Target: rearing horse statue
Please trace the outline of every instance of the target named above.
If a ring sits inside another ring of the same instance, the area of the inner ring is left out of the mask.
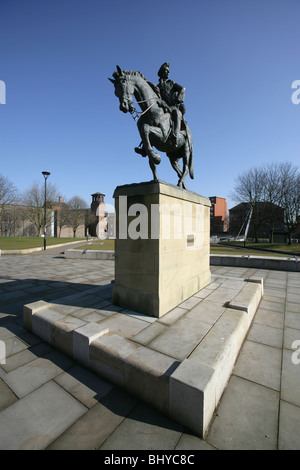
[[[156,166],[161,160],[159,154],[154,152],[153,145],[158,151],[165,152],[178,176],[178,186],[185,189],[185,179],[188,173],[192,179],[194,178],[193,169],[193,155],[192,134],[185,120],[182,119],[181,127],[178,134],[178,138],[176,144],[172,138],[172,118],[171,111],[167,104],[163,101],[155,89],[156,87],[152,84],[139,72],[127,71],[127,70],[122,71],[118,65],[117,70],[113,75],[114,79],[108,79],[114,84],[115,90],[115,95],[119,98],[120,106],[120,110],[125,113],[130,112],[137,121],[138,128],[142,141],[142,149],[135,148],[135,151],[144,157],[148,156],[149,160],[149,164],[152,171],[154,180],[158,181]],[[136,111],[133,104],[139,104],[141,112]],[[179,161],[182,157],[183,163],[182,171],[179,165]],[[131,99],[134,95],[136,102]]]

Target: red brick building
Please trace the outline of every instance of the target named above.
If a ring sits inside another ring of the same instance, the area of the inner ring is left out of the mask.
[[[46,233],[47,237],[73,237],[75,232],[77,238],[82,238],[88,235],[103,238],[107,237],[107,217],[104,199],[105,194],[95,193],[92,196],[92,202],[90,208],[82,209],[69,209],[67,204],[59,196],[59,201],[50,203],[47,209],[47,222]],[[42,225],[44,217],[44,211],[43,207],[32,208],[22,205],[15,205],[11,204],[5,206],[1,213],[0,224],[0,236],[38,236],[37,219]],[[31,213],[37,213],[33,221],[29,214],[29,208]]]
[[[211,208],[210,217],[211,227],[210,231],[211,235],[215,235],[227,232],[228,227],[227,220],[227,203],[225,198],[218,197],[214,196],[209,198],[211,202]]]

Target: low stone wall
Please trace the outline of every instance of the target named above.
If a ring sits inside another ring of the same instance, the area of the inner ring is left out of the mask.
[[[210,265],[215,266],[241,267],[261,269],[277,270],[284,271],[300,272],[300,261],[296,258],[289,258],[254,256],[223,255],[214,255],[210,254]]]
[[[217,266],[240,267],[262,269],[276,270],[285,271],[300,272],[300,259],[292,258],[267,257],[249,256],[251,257],[234,255],[214,255],[210,254],[210,266]],[[70,249],[65,252],[65,258],[102,260],[107,259],[114,260],[114,251],[90,250],[85,251]]]
[[[96,250],[87,250],[73,249],[69,249],[71,250],[66,250],[65,254],[65,258],[72,259],[77,259],[102,260],[114,260],[115,255],[114,251]]]
[[[42,251],[43,249],[43,247],[36,247],[36,248],[17,250],[0,250],[0,255],[16,255],[29,254],[35,252]]]

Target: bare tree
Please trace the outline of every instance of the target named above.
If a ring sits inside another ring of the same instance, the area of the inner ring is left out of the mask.
[[[281,198],[281,205],[284,210],[284,220],[288,233],[289,240],[289,244],[291,244],[292,234],[296,228],[299,223],[300,211],[300,175],[297,167],[288,162],[280,165],[280,176]]]
[[[274,232],[276,223],[280,218],[280,213],[282,212],[282,208],[280,207],[281,199],[281,163],[273,163],[268,165],[267,165],[262,168],[264,183],[262,198],[262,202],[264,203],[264,220],[266,224],[270,227],[270,235],[269,240],[272,244],[274,240]]]
[[[69,216],[69,209],[67,204],[66,204],[63,206],[65,207],[60,210],[56,211],[56,219],[58,230],[59,228],[58,237],[62,236],[61,235],[61,232],[62,228],[69,225],[69,221],[70,217]]]
[[[274,163],[257,168],[251,169],[238,176],[234,189],[231,196],[236,201],[245,203],[253,209],[252,224],[255,234],[255,241],[258,241],[258,229],[264,221],[270,228],[270,242],[273,242],[273,237],[276,226],[284,224],[289,234],[289,243],[291,243],[291,237],[299,222],[300,210],[300,179],[298,167],[288,162],[283,163]]]
[[[7,227],[3,227],[3,222],[5,226],[4,214],[8,206],[16,202],[17,198],[17,190],[13,183],[7,178],[4,176],[0,174],[0,220],[1,234],[6,232],[7,231]]]
[[[11,204],[13,205],[6,206],[2,214],[0,225],[0,232],[1,236],[16,236],[16,235],[22,227],[23,223],[23,207],[15,204]]]
[[[29,189],[25,190],[22,196],[22,201],[24,205],[24,210],[27,218],[36,228],[39,236],[41,236],[44,224],[45,202],[45,193],[44,184],[40,184],[35,182]],[[58,198],[58,191],[55,185],[51,183],[47,183],[47,209],[51,208],[51,201],[56,201]],[[49,210],[46,210],[46,227],[50,225]]]
[[[251,223],[254,230],[255,241],[258,242],[258,230],[264,220],[264,214],[262,213],[260,203],[263,199],[264,185],[264,180],[265,176],[263,170],[258,168],[253,168],[239,175],[236,179],[234,189],[231,195],[232,199],[239,203],[246,203],[252,211]]]
[[[79,226],[86,223],[86,213],[88,205],[87,204],[83,199],[78,196],[73,196],[67,203],[69,211],[69,224],[72,228],[73,229],[73,233],[74,239],[76,236],[76,232]]]

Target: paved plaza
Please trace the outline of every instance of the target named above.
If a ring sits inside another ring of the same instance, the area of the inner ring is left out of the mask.
[[[65,297],[91,291],[98,286],[109,286],[114,277],[114,261],[64,259],[63,248],[53,248],[46,251],[19,256],[0,256],[0,345],[5,345],[5,363],[0,364],[0,449],[72,449],[129,450],[175,450],[280,449],[300,449],[300,350],[300,303],[300,273],[256,269],[211,266],[211,274],[235,278],[264,277],[264,295],[235,365],[233,372],[204,440],[130,394],[97,375],[63,354],[23,327],[23,305],[42,300],[49,302]],[[90,311],[85,312],[94,323],[102,318],[103,312],[94,308],[91,302]],[[108,295],[102,308],[113,312],[118,310],[110,304]]]

